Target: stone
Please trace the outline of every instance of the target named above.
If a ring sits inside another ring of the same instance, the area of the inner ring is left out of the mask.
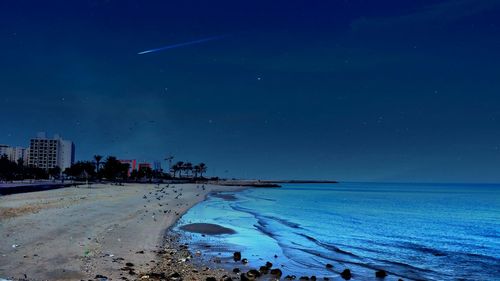
[[[382,270],[378,270],[375,274],[376,277],[379,278],[385,278],[387,275],[386,271]]]
[[[346,269],[340,274],[342,278],[346,280],[350,280],[352,277],[351,271],[348,269]]]
[[[276,277],[281,277],[283,273],[282,272],[280,269],[276,268],[275,269],[271,269],[270,274],[273,275],[278,276]]]
[[[254,277],[257,278],[261,276],[261,273],[258,271],[254,269],[249,270],[246,274],[246,275],[250,277]]]

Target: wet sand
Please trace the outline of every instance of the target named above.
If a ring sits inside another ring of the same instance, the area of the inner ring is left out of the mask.
[[[181,230],[196,233],[211,235],[215,235],[232,234],[236,233],[233,229],[227,228],[216,224],[202,223],[194,223],[192,224],[184,225],[180,227]]]
[[[233,191],[240,190],[245,187],[186,184],[165,185],[128,184],[124,186],[104,185],[96,185],[91,188],[69,188],[4,196],[0,197],[0,278],[15,280],[96,280],[96,277],[104,276],[113,280],[133,280],[142,278],[143,274],[161,268],[169,275],[167,264],[175,265],[166,255],[176,259],[195,276],[190,280],[198,280],[196,276],[223,275],[223,271],[199,270],[186,263],[188,259],[178,257],[179,253],[186,251],[185,256],[189,255],[186,249],[171,250],[179,246],[170,238],[165,236],[165,231],[171,226],[190,208],[205,198],[209,192]],[[169,243],[165,244],[165,239],[170,239]]]

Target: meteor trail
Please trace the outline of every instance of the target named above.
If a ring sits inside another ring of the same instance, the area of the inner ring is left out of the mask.
[[[221,36],[215,36],[186,42],[180,43],[175,44],[162,47],[144,51],[138,53],[138,55],[142,55],[166,50],[171,49],[202,43],[214,40],[222,39],[228,35],[223,35]]]

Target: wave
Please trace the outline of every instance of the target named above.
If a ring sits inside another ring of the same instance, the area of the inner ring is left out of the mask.
[[[319,246],[331,251],[342,254],[357,258],[361,258],[360,257],[350,252],[343,250],[342,250],[339,248],[337,246],[322,242],[316,239],[315,238],[302,233],[296,233],[296,234],[306,238],[307,239],[312,242]]]
[[[269,220],[275,221],[290,228],[299,229],[301,228],[300,224],[288,221],[288,220],[274,216],[262,215],[249,209],[238,206],[234,205],[236,204],[231,204],[231,208],[237,211],[238,211],[250,214],[256,218],[258,220],[260,220],[267,225],[268,225],[265,221],[266,219]]]

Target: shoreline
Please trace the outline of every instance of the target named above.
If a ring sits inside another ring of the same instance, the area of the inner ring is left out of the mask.
[[[235,192],[249,188],[242,186],[224,186],[196,184],[162,184],[159,189],[156,184],[146,185],[125,184],[124,186],[96,185],[91,188],[81,188],[70,187],[38,192],[16,194],[0,197],[0,219],[2,223],[0,234],[0,278],[11,280],[134,280],[141,277],[139,273],[151,272],[165,261],[166,247],[183,247],[174,243],[171,229],[190,208],[207,199],[209,194],[228,191]],[[220,273],[224,271],[204,271],[186,263],[194,271],[199,271],[201,275]]]

